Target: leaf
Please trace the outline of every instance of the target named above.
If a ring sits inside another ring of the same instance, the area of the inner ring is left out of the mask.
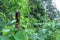
[[[1,35],[0,40],[9,40],[11,39],[7,36],[2,36]]]
[[[15,35],[15,37],[14,35],[15,40],[26,40],[26,36],[24,30],[23,31],[22,29],[18,31]]]

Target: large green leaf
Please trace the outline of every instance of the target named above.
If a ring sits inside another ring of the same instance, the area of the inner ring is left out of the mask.
[[[26,40],[26,36],[24,30],[19,30],[14,36],[15,40]]]

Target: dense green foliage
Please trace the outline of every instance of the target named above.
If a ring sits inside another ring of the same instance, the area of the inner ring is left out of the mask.
[[[54,17],[55,19],[58,14],[58,10],[56,10],[56,8],[51,4],[52,0],[48,0],[50,1],[46,0],[0,0],[0,40],[60,40],[60,32],[59,34],[60,30],[59,32],[60,28],[60,23],[58,21],[54,20]],[[18,12],[20,12],[20,19],[19,17],[20,21],[20,28],[17,32],[17,29],[15,27],[16,23],[16,19],[15,18],[16,12],[20,11]],[[47,2],[47,6],[45,6],[46,2]],[[47,9],[44,8],[47,7]],[[49,13],[50,11],[50,15]],[[16,35],[15,33],[16,31]],[[44,3],[45,1],[45,4]]]

